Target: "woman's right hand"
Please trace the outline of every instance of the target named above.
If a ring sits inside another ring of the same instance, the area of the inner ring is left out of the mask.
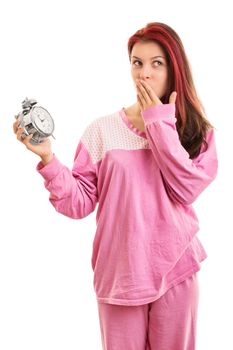
[[[49,138],[46,138],[42,143],[35,145],[34,145],[29,142],[33,135],[32,134],[23,138],[22,135],[23,131],[24,133],[24,128],[19,127],[20,122],[17,119],[13,124],[13,130],[16,135],[18,140],[25,145],[27,149],[28,149],[39,156],[40,157],[43,164],[44,165],[48,164],[52,159],[53,158],[53,154],[51,148],[51,144]]]

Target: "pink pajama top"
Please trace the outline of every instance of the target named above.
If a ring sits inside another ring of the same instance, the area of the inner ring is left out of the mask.
[[[146,130],[142,132],[135,128],[128,119],[123,108],[113,114],[96,119],[87,126],[79,142],[76,152],[72,172],[55,157],[44,167],[41,162],[37,165],[37,169],[44,179],[45,187],[50,193],[50,201],[57,211],[74,219],[81,219],[94,211],[98,202],[96,214],[96,230],[93,244],[92,263],[94,274],[94,286],[98,302],[122,305],[140,305],[155,301],[169,289],[199,270],[201,261],[205,259],[207,255],[196,234],[199,229],[198,220],[191,205],[203,190],[213,181],[217,172],[217,158],[213,128],[209,130],[206,137],[208,145],[207,151],[203,146],[200,155],[192,160],[180,142],[176,128],[175,104],[164,104],[148,108],[142,114]]]

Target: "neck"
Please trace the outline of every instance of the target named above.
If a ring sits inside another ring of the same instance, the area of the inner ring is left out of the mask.
[[[129,107],[127,108],[130,112],[131,111],[132,114],[135,118],[140,119],[142,118],[141,113],[140,107],[138,102],[135,103]]]

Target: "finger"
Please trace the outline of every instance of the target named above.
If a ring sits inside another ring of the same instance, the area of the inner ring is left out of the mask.
[[[33,134],[26,135],[24,132],[24,129],[22,133],[21,131],[21,129],[18,135],[17,134],[17,139],[22,143],[28,148],[29,148],[29,146],[31,138],[32,140]]]
[[[25,129],[20,127],[19,127],[16,133],[17,137],[18,140],[22,142],[24,141],[27,135],[26,136]]]
[[[146,81],[142,80],[141,79],[141,83],[144,88],[147,92],[147,93],[150,98],[151,102],[158,104],[161,104],[162,103],[154,91],[151,87]]]
[[[20,121],[18,121],[18,120],[14,122],[13,125],[13,129],[14,133],[16,133],[19,127]]]
[[[143,95],[142,86],[140,88],[138,85],[137,90],[137,94],[140,100],[141,106],[141,110],[144,110],[150,106],[151,106],[152,103],[149,97],[148,96],[147,94],[147,98],[145,92]]]
[[[150,105],[152,102],[152,100],[150,96],[145,88],[139,80],[137,83],[137,88],[141,96],[141,100],[145,103],[143,104]]]
[[[170,96],[169,99],[169,103],[175,103],[177,95],[177,92],[175,91],[173,91]]]
[[[137,100],[139,104],[141,110],[143,110],[143,105],[140,97],[138,93],[137,95]]]
[[[22,141],[27,147],[30,143],[31,138],[32,140],[33,134],[29,134],[29,135],[25,137]]]
[[[143,110],[147,108],[149,104],[146,101],[141,91],[139,90],[137,90],[137,96],[140,103],[141,110]]]
[[[140,105],[141,109],[144,108],[145,101],[141,92],[137,87],[137,99]]]
[[[141,85],[143,90],[145,91],[147,95],[150,99],[150,101],[153,101],[153,91],[147,83],[142,80],[139,81],[139,82]]]

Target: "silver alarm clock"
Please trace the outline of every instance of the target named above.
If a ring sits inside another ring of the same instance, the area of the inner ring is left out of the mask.
[[[29,135],[33,134],[32,138],[30,139],[30,143],[35,145],[43,142],[46,138],[50,136],[55,137],[53,136],[54,126],[54,121],[50,114],[46,109],[42,107],[37,105],[37,100],[27,98],[22,102],[22,106],[23,110],[15,116],[20,122],[19,127],[25,128],[22,134],[22,139]]]

